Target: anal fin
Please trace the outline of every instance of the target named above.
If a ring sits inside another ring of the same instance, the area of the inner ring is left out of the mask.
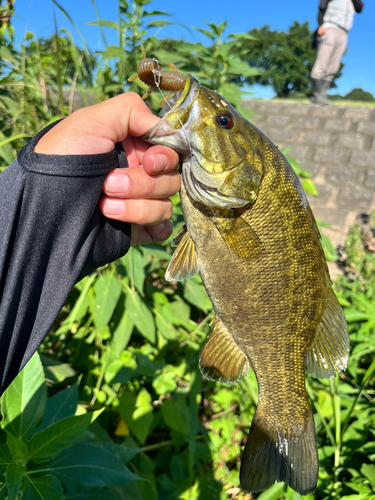
[[[213,324],[213,328],[203,348],[200,356],[199,365],[202,372],[208,379],[230,383],[236,382],[248,374],[250,366],[247,356],[242,352],[220,320],[214,317]]]
[[[167,269],[165,276],[165,281],[181,281],[187,278],[194,277],[199,271],[199,266],[194,243],[190,235],[185,226],[184,225],[176,235],[172,243],[173,246],[178,245],[173,255],[170,263]]]
[[[308,349],[306,356],[306,363],[307,369],[312,376],[318,378],[330,378],[335,376],[336,372],[341,372],[346,369],[350,347],[349,336],[345,317],[342,309],[327,279],[328,296],[322,318],[318,325],[314,339]]]

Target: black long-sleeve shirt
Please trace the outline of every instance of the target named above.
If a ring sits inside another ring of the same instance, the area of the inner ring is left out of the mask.
[[[0,176],[0,395],[38,348],[54,322],[74,284],[98,267],[114,260],[125,254],[130,247],[130,224],[110,220],[103,216],[98,207],[104,181],[110,171],[126,163],[125,154],[120,150],[98,155],[72,155],[68,156],[36,154],[33,150],[38,140],[50,129],[52,125],[38,134],[20,153],[17,158]]]

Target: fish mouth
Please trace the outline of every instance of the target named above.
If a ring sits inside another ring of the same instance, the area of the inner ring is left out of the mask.
[[[187,73],[185,85],[183,89],[175,93],[173,97],[166,103],[159,114],[163,119],[158,123],[149,131],[140,138],[153,144],[162,145],[170,147],[181,154],[186,154],[191,150],[190,145],[186,130],[184,126],[185,124],[176,112],[178,110],[183,110],[191,105],[197,93],[199,85],[196,79],[191,75]],[[173,118],[174,126],[171,126],[169,117]]]
[[[212,208],[241,208],[250,202],[234,196],[224,195],[219,189],[225,184],[229,171],[213,174],[209,173],[200,163],[197,159],[200,155],[189,138],[190,130],[189,126],[194,119],[194,107],[200,85],[193,76],[187,73],[185,87],[180,91],[176,92],[172,98],[166,103],[161,112],[163,119],[148,132],[140,138],[152,144],[163,145],[171,148],[181,155],[182,171],[182,182],[190,196],[194,201]]]

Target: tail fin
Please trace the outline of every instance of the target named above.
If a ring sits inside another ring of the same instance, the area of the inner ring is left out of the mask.
[[[294,430],[272,428],[265,420],[257,417],[257,413],[255,413],[247,443],[242,457],[240,475],[241,488],[247,492],[255,492],[264,491],[278,481],[283,481],[294,490],[300,494],[305,495],[314,491],[317,483],[319,465],[318,460],[314,422],[310,411],[308,424],[297,430],[294,422],[291,426]]]

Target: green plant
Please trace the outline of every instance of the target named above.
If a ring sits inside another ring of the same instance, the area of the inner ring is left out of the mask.
[[[110,487],[143,480],[132,472],[125,465],[139,451],[113,443],[108,439],[103,442],[94,430],[87,431],[103,410],[88,412],[83,406],[78,404],[78,385],[69,386],[48,399],[44,371],[39,357],[36,353],[5,392],[1,400],[2,426],[0,452],[0,495],[6,493],[8,500],[16,500],[22,490],[24,499],[33,500],[61,500],[81,491],[87,487]],[[63,485],[66,492],[66,497],[63,492]]]
[[[239,489],[238,474],[241,452],[257,401],[257,386],[253,372],[239,384],[229,386],[204,380],[198,369],[199,352],[207,336],[213,310],[199,277],[180,283],[165,283],[164,274],[172,253],[169,240],[162,246],[142,245],[132,249],[125,257],[91,274],[74,287],[60,315],[39,350],[44,371],[36,355],[3,397],[0,439],[0,498],[16,498],[19,491],[25,499],[110,500],[251,500],[295,500],[296,494],[283,484],[277,484],[262,494],[247,495]],[[130,86],[125,79],[134,74],[140,55],[140,43],[145,44],[147,55],[158,57],[162,63],[175,62],[181,71],[193,73],[204,84],[221,92],[239,108],[242,84],[254,73],[239,57],[236,46],[252,42],[247,35],[235,35],[222,39],[226,24],[210,24],[202,30],[208,41],[205,45],[152,37],[152,29],[167,23],[164,13],[145,9],[150,2],[139,0],[133,3],[119,2],[119,21],[101,20],[94,21],[102,30],[105,49],[98,60],[85,45],[79,50],[68,31],[56,29],[51,38],[42,41],[29,34],[19,48],[13,45],[10,25],[1,48],[4,63],[0,68],[0,152],[4,165],[10,163],[25,140],[50,121],[69,112],[70,101],[62,91],[73,84],[86,97],[93,79],[96,98],[104,99],[131,87],[143,93],[145,86],[138,81]],[[346,276],[334,284],[349,324],[352,352],[347,372],[332,382],[308,378],[308,390],[316,425],[321,468],[317,492],[307,500],[345,499],[350,500],[374,499],[375,419],[373,408],[374,392],[374,312],[373,254],[369,247],[369,223],[352,230],[346,248]],[[78,463],[87,465],[85,474],[66,478],[56,470],[61,461],[68,460],[73,469]],[[307,191],[316,194],[308,176],[293,159],[289,159]],[[183,224],[181,207],[174,197],[173,224],[176,232]],[[119,47],[107,47],[105,29],[115,29],[119,36]],[[41,77],[55,93],[43,97]],[[96,456],[100,473],[90,474],[90,482],[86,482]],[[158,106],[162,96],[155,91],[152,95],[154,110]],[[109,464],[116,474],[103,474],[103,464]]]

